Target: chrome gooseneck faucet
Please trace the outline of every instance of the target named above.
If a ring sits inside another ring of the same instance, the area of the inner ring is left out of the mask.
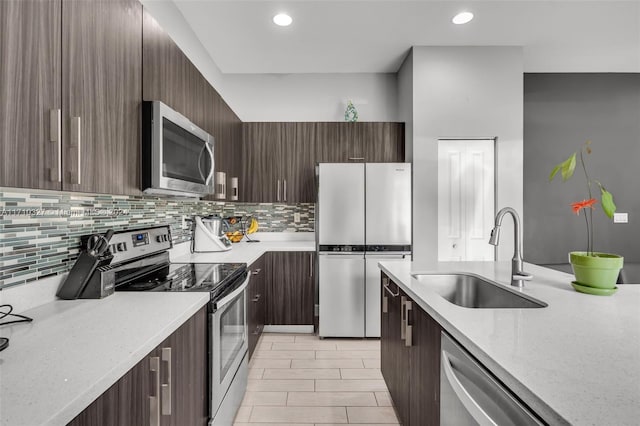
[[[513,218],[515,227],[514,234],[514,255],[512,261],[511,286],[524,287],[524,281],[532,280],[533,276],[523,271],[522,246],[522,233],[520,219],[515,209],[509,207],[505,207],[498,212],[495,219],[495,225],[491,232],[489,244],[496,246],[499,244],[500,227],[503,217],[509,212]]]

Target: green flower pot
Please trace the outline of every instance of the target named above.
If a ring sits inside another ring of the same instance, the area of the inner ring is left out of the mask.
[[[585,252],[571,252],[569,255],[569,260],[572,266],[577,283],[586,286],[605,289],[613,289],[615,287],[619,273],[623,266],[624,257],[613,254],[595,252],[590,256]]]

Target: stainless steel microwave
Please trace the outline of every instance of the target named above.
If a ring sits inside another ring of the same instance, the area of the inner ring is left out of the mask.
[[[143,101],[142,108],[142,189],[145,194],[173,195],[199,197],[214,193],[214,138],[189,120],[160,101]]]

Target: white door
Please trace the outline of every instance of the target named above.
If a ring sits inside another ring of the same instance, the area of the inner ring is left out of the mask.
[[[488,244],[494,218],[494,189],[495,185],[494,164],[494,139],[485,139],[481,140],[438,140],[438,261],[494,261],[494,247]]]

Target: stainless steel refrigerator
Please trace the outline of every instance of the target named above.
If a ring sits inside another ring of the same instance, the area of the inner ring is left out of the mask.
[[[320,337],[380,337],[380,306],[381,302],[380,271],[377,265],[380,261],[402,260],[411,253],[411,163],[320,163],[317,168],[318,179],[317,224],[319,331]]]

